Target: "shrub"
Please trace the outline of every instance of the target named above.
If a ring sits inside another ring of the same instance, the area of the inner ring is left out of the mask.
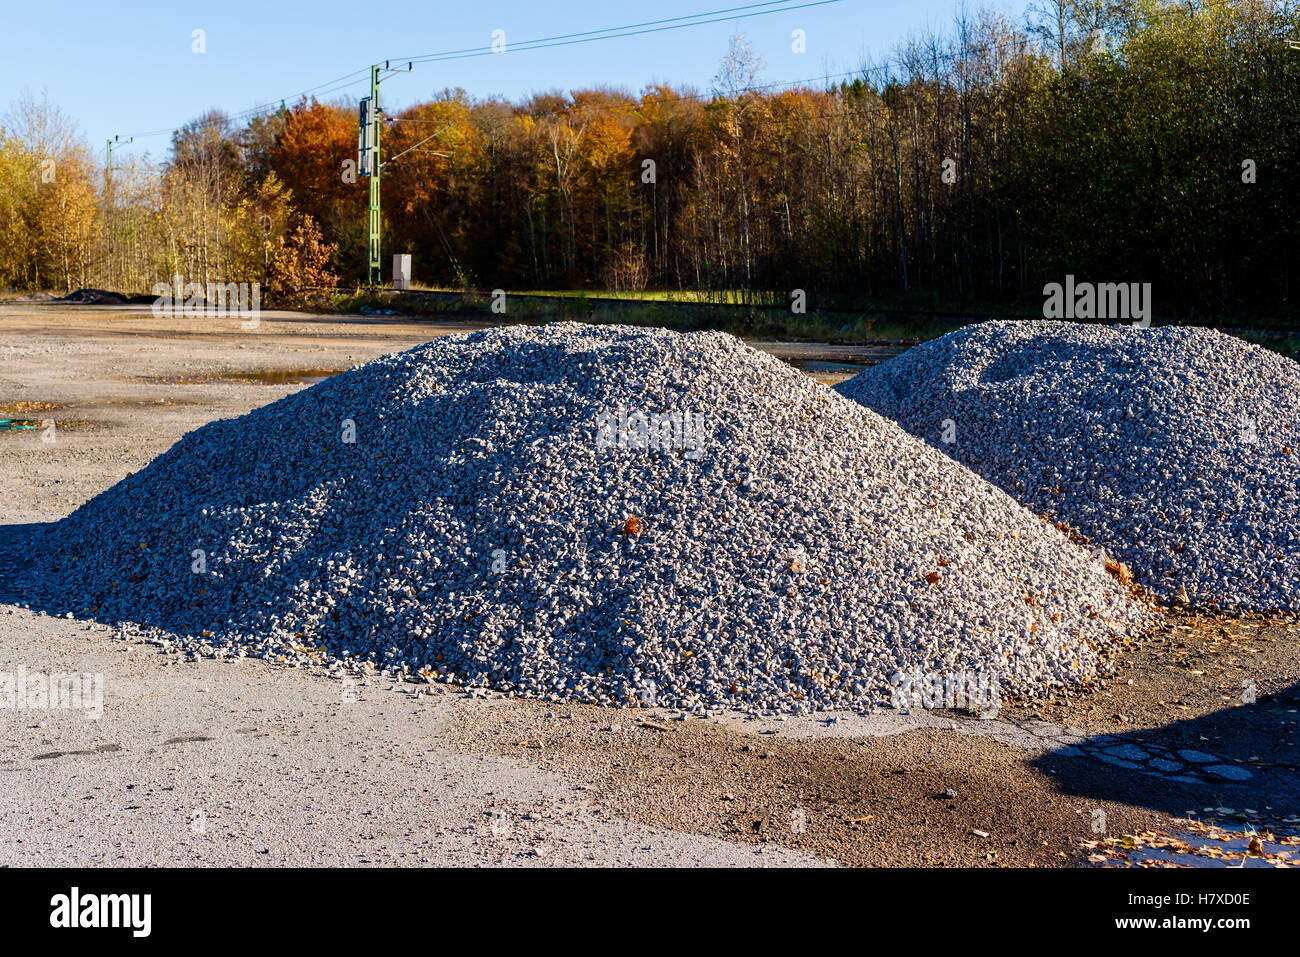
[[[325,243],[320,229],[310,215],[304,215],[286,237],[281,237],[268,265],[266,298],[269,304],[291,308],[299,308],[320,301],[337,285],[339,277],[328,267],[338,245]]]

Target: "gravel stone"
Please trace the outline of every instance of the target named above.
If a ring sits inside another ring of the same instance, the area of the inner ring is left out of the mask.
[[[1300,364],[1260,347],[1205,328],[1104,326],[1042,321],[996,321],[973,325],[918,346],[837,386],[840,393],[892,418],[1033,509],[1089,538],[1132,569],[1137,581],[1167,601],[1253,610],[1300,611]]]
[[[773,713],[869,707],[891,700],[890,674],[992,673],[1007,692],[1032,693],[1089,679],[1109,642],[1148,623],[1153,613],[1129,597],[1090,554],[994,487],[889,421],[728,335],[561,323],[540,327],[513,326],[448,337],[355,368],[238,418],[211,422],[35,538],[24,584],[46,606],[138,625],[158,637],[275,658],[345,666],[536,697],[681,709],[726,706]],[[597,418],[623,413],[702,415],[702,447],[597,448]]]

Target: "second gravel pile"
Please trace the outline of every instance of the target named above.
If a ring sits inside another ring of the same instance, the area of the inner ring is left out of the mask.
[[[214,422],[188,435],[145,469],[95,498],[37,538],[27,589],[45,607],[149,624],[208,641],[221,653],[307,656],[311,647],[428,677],[556,699],[795,712],[887,702],[900,673],[994,675],[1005,689],[1029,692],[1088,678],[1108,641],[1147,619],[1096,559],[1001,492],[883,418],[730,336],[570,324],[518,326],[444,338],[368,363],[234,420]]]
[[[1262,610],[1300,610],[1300,364],[1260,347],[1209,329],[1079,325],[1044,321],[999,322],[974,325],[914,348],[837,386],[840,392],[897,421],[1034,509],[1086,536],[1131,567],[1139,582],[1171,602]]]

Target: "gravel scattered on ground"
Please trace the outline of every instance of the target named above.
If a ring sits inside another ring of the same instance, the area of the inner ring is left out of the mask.
[[[27,598],[46,610],[136,623],[183,636],[209,654],[373,662],[380,669],[552,699],[797,712],[881,704],[902,673],[995,675],[1005,691],[1029,694],[1090,679],[1107,644],[1151,620],[1095,557],[984,481],[882,418],[728,335],[567,324],[514,326],[443,338],[353,369],[236,419],[212,422],[34,538],[24,577]],[[635,429],[638,414],[676,417],[656,432]]]
[[[839,392],[893,419],[1030,507],[1095,542],[1133,570],[1138,582],[1166,600],[1191,606],[1300,611],[1300,364],[1260,347],[1209,329],[1169,327],[1148,329],[1036,321],[997,321],[973,325],[918,346],[837,386]]]

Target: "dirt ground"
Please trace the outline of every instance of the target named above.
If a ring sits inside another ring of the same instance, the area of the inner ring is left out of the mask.
[[[349,366],[470,325],[378,317],[355,320],[265,312],[254,331],[230,320],[154,320],[145,309],[0,304],[0,417],[32,422],[36,429],[0,432],[0,526],[0,669],[103,671],[108,689],[103,718],[4,711],[5,739],[0,749],[0,863],[568,863],[1048,866],[1146,862],[1137,834],[1185,834],[1189,817],[1228,836],[1251,829],[1278,841],[1300,831],[1300,626],[1288,619],[1177,616],[1115,654],[1112,674],[1095,691],[1004,703],[995,717],[942,710],[761,720],[723,712],[700,720],[667,712],[555,705],[368,678],[354,700],[324,673],[251,661],[217,662],[165,653],[95,623],[54,619],[26,610],[4,582],[26,528],[58,518],[158,455],[186,432],[216,418],[236,416]],[[834,380],[859,356],[802,344],[766,346],[809,363],[808,372]],[[1285,864],[1270,843],[1250,863]]]

